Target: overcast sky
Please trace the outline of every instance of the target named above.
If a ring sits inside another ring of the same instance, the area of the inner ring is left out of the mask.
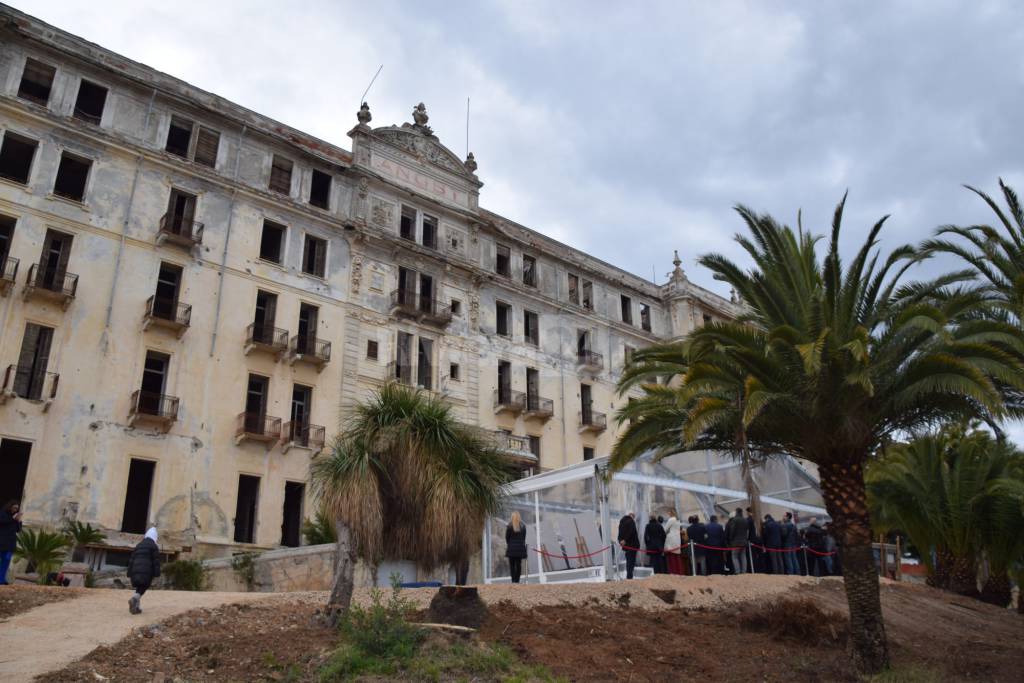
[[[990,221],[989,209],[959,185],[969,182],[994,193],[1000,176],[1024,192],[1024,49],[1024,3],[922,1],[885,3],[699,3],[521,2],[494,0],[475,2],[177,2],[15,1],[14,6],[82,37],[346,148],[361,94],[380,64],[385,66],[368,96],[375,126],[406,122],[415,103],[425,101],[434,131],[457,155],[465,155],[466,97],[471,97],[470,146],[479,164],[483,206],[644,277],[663,282],[677,248],[690,278],[725,294],[693,261],[702,253],[718,251],[739,257],[731,238],[742,226],[730,207],[740,202],[792,223],[802,207],[805,226],[825,233],[835,204],[849,188],[845,243],[852,248],[878,216],[894,214],[884,237],[885,246],[920,240],[940,224]]]

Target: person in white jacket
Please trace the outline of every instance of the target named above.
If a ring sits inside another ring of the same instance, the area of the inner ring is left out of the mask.
[[[683,565],[681,551],[681,525],[679,521],[675,510],[668,511],[668,518],[663,525],[665,530],[666,537],[665,542],[665,555],[667,562],[668,574],[683,575]]]

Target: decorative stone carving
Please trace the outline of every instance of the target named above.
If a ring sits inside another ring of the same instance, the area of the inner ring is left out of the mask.
[[[370,219],[372,223],[384,227],[392,227],[395,213],[395,204],[376,197],[373,197],[371,203],[371,214]]]
[[[351,293],[353,296],[359,294],[362,276],[363,258],[361,255],[355,255],[352,259],[351,286]]]
[[[372,116],[370,112],[369,106],[367,102],[363,102],[357,114],[357,119],[360,124],[365,125],[369,124],[372,119]]]
[[[472,152],[469,152],[466,159],[464,163],[465,169],[470,173],[475,173],[478,167],[478,165]]]
[[[353,204],[352,215],[357,219],[366,220],[368,207],[368,181],[364,176],[358,179],[357,190],[353,198]]]
[[[471,295],[469,303],[469,308],[471,328],[474,332],[477,328],[478,324],[480,301],[478,295]]]
[[[414,121],[413,127],[427,135],[432,135],[433,133],[432,129],[427,125],[429,118],[424,103],[421,102],[415,106],[412,112],[413,121]]]
[[[415,127],[407,125],[404,129],[378,129],[373,131],[373,135],[378,139],[394,146],[422,160],[426,160],[458,175],[465,177],[467,173],[465,166],[449,151],[444,148],[436,141],[419,136],[414,133]]]

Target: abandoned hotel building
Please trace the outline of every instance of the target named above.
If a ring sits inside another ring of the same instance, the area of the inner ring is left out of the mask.
[[[447,400],[459,418],[490,430],[526,468],[552,469],[608,453],[615,439],[616,382],[632,349],[681,336],[709,318],[735,315],[736,305],[689,282],[678,264],[664,286],[644,280],[480,207],[477,162],[457,157],[432,133],[424,106],[415,107],[412,123],[373,127],[368,106],[356,113],[349,152],[0,5],[0,499],[21,499],[26,523],[54,527],[71,518],[94,524],[107,533],[100,564],[123,567],[127,550],[151,522],[159,525],[164,550],[216,558],[238,549],[300,545],[300,522],[310,516],[309,464],[329,443],[346,408],[389,380],[422,386]]]

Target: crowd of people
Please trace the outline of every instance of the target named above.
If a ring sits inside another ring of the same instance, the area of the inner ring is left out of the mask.
[[[824,576],[841,573],[835,541],[828,524],[822,526],[814,516],[802,527],[792,512],[786,512],[782,520],[777,522],[770,514],[765,514],[760,525],[756,523],[751,508],[737,508],[734,514],[722,524],[716,515],[711,515],[705,524],[698,515],[689,516],[686,527],[678,520],[674,510],[667,511],[666,516],[652,514],[644,529],[642,547],[634,513],[624,514],[619,523],[617,541],[625,557],[627,579],[632,579],[639,554],[643,554],[654,573],[701,575],[759,573]]]

